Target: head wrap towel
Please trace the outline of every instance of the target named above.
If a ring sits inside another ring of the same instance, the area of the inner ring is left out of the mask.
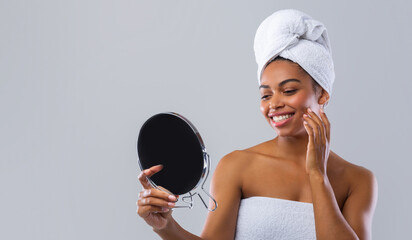
[[[254,41],[254,49],[256,61],[258,65],[257,75],[259,84],[261,79],[262,73],[269,61],[278,56],[289,59],[298,64],[324,89],[332,96],[332,87],[335,76],[331,48],[326,28],[322,23],[312,18],[308,15],[298,10],[292,9],[284,9],[275,12],[264,20],[260,25],[257,30]]]

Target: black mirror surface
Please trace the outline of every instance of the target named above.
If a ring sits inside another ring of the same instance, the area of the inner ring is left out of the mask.
[[[164,166],[162,170],[150,177],[150,181],[156,185],[165,188],[175,195],[179,195],[187,193],[197,187],[201,180],[205,169],[204,148],[202,140],[199,134],[192,124],[187,119],[176,113],[171,112],[169,113],[160,113],[153,116],[146,121],[141,128],[138,137],[137,148],[140,166],[142,170],[146,169],[159,164]]]

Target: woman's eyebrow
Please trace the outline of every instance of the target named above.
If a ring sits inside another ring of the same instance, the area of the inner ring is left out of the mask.
[[[301,83],[301,81],[297,79],[287,79],[278,84],[279,88],[280,87],[284,85],[289,82],[294,82],[292,81],[296,82]],[[261,85],[260,84],[259,89],[264,88],[269,88],[269,85]]]

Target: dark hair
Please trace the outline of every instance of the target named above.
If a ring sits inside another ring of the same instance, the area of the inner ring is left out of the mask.
[[[312,81],[312,87],[315,94],[317,94],[317,90],[318,88],[322,89],[322,87],[315,81],[311,75],[306,72],[306,70],[305,70],[298,64],[289,59],[281,57],[282,56],[278,56],[276,57],[270,61],[268,63],[266,66],[270,64],[271,62],[276,61],[288,61],[297,65],[298,65],[300,70],[303,71],[311,77]]]

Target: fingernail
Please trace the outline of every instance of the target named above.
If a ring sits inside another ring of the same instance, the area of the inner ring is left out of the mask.
[[[324,113],[324,111],[321,107],[320,112]]]
[[[162,212],[167,212],[171,209],[168,208],[162,208]]]
[[[308,117],[308,115],[306,114],[303,115],[304,117]]]
[[[175,203],[171,202],[170,202],[167,204],[171,207],[174,207],[175,205]]]
[[[174,201],[176,201],[177,200],[175,196],[171,195],[168,196],[169,200]]]
[[[309,108],[308,107],[308,112],[312,112],[313,111]]]

